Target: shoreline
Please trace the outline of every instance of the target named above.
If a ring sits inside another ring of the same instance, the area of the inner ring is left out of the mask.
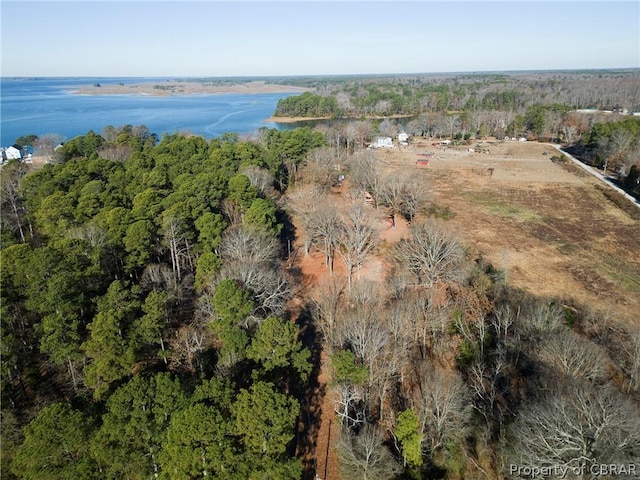
[[[147,82],[134,84],[104,85],[99,84],[78,86],[67,90],[70,94],[77,95],[133,95],[165,97],[170,96],[205,95],[228,94],[294,93],[302,93],[311,89],[300,87],[267,83],[263,81],[253,81],[244,83],[224,84],[197,82],[189,82],[171,81],[169,82]]]
[[[331,120],[331,117],[297,117],[281,116],[283,117],[277,116],[272,116],[262,121],[268,123],[281,123],[286,124],[291,123],[295,123],[307,121],[312,121]]]
[[[329,120],[342,121],[371,120],[397,119],[404,118],[411,118],[416,115],[409,115],[393,114],[395,115],[383,116],[348,117],[308,117],[272,116],[262,121],[264,122],[277,123],[294,123],[308,121],[325,121]]]

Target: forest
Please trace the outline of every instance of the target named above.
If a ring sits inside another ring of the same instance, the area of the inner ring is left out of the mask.
[[[360,118],[364,116],[416,116],[426,113],[468,113],[511,112],[512,116],[501,128],[506,128],[514,119],[515,114],[523,114],[530,107],[536,106],[563,114],[565,110],[588,109],[635,112],[640,111],[639,73],[637,69],[622,70],[478,73],[332,77],[300,77],[288,79],[277,79],[278,84],[289,84],[311,89],[315,94],[307,93],[303,101],[301,96],[295,98],[299,103],[324,102],[323,97],[334,98],[338,103],[334,115],[350,118]],[[286,99],[286,104],[294,99]]]
[[[470,250],[460,232],[453,231],[432,201],[430,186],[407,171],[390,174],[381,169],[374,152],[364,148],[374,135],[402,127],[394,120],[375,122],[363,119],[284,131],[262,128],[255,139],[242,139],[232,132],[211,140],[183,134],[157,136],[142,126],[108,127],[70,140],[55,152],[54,161],[34,170],[16,160],[2,167],[1,277],[2,365],[2,478],[313,479],[324,472],[316,460],[320,371],[326,365],[338,439],[335,445],[342,479],[532,478],[531,474],[510,471],[510,465],[569,468],[566,478],[595,478],[594,467],[612,463],[640,473],[640,329],[568,299],[539,298],[510,285],[504,273]],[[638,120],[616,118],[619,122],[592,122],[571,131],[571,142],[593,161],[638,170]],[[310,290],[297,262],[309,255],[322,255],[327,280]],[[410,235],[392,244],[380,241],[380,223],[401,220],[410,223]],[[375,257],[386,265],[385,275],[372,279],[363,272]],[[568,126],[577,113],[549,106],[538,113],[559,115]],[[520,101],[506,94],[494,97],[501,106]],[[460,115],[444,137],[462,133]],[[613,76],[606,81],[625,83],[626,76]],[[571,477],[571,471],[582,468],[587,473]],[[475,139],[481,129],[469,129]]]
[[[3,168],[2,332],[3,478],[148,478],[157,474],[163,478],[300,478],[302,467],[292,450],[301,393],[311,370],[310,351],[299,341],[299,327],[288,320],[286,307],[292,285],[279,265],[283,253],[279,239],[287,220],[278,206],[279,189],[286,189],[289,171],[308,151],[323,144],[322,136],[308,129],[289,132],[265,131],[263,144],[239,141],[232,134],[208,143],[200,137],[167,136],[159,140],[142,128],[106,129],[105,137],[92,132],[65,143],[60,161],[28,174],[23,163],[15,162]]]

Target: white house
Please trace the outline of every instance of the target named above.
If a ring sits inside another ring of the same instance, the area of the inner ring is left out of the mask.
[[[372,144],[373,148],[392,148],[394,145],[391,137],[377,137],[374,143]]]
[[[403,132],[402,132],[397,135],[397,137],[398,141],[402,144],[406,144],[408,142],[409,136],[407,133]]]
[[[21,159],[22,157],[21,149],[15,145],[13,145],[5,149],[5,155],[7,159],[8,160],[17,159]]]

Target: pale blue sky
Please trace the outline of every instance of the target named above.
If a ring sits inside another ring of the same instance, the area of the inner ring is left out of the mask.
[[[551,2],[421,1],[397,2],[373,1],[317,1],[259,2],[181,1],[18,1],[1,0],[1,76],[247,76],[441,72],[640,67],[640,1],[555,1]]]

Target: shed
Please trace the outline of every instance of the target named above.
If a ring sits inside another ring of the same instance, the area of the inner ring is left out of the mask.
[[[374,140],[376,141],[373,143],[373,148],[389,148],[394,147],[393,142],[391,137],[378,137]]]

